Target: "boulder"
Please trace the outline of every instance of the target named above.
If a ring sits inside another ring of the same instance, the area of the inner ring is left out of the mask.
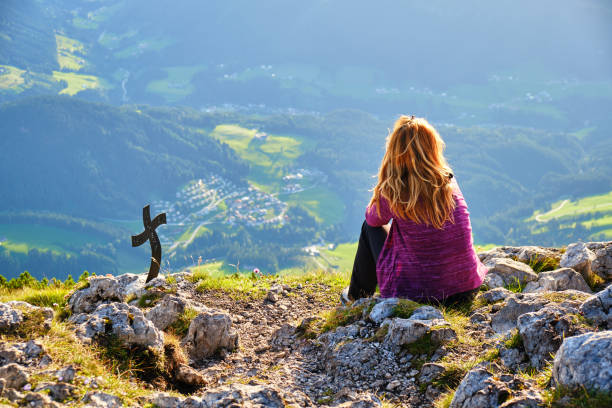
[[[584,317],[590,320],[597,325],[605,328],[612,329],[612,284],[605,289],[588,298],[580,307],[580,311]]]
[[[495,303],[504,300],[514,294],[510,291],[502,287],[496,287],[481,294],[480,296],[488,303]]]
[[[432,306],[426,306],[422,306],[418,308],[410,315],[409,319],[414,320],[427,320],[440,319],[444,319],[442,312],[438,309]]]
[[[11,331],[20,324],[23,320],[23,313],[19,310],[13,307],[6,303],[0,303],[0,331],[5,332]]]
[[[553,378],[559,384],[572,387],[576,386],[600,390],[606,392],[612,392],[612,331],[601,331],[588,333],[568,338],[564,340],[555,357],[553,367]]]
[[[203,375],[193,368],[188,365],[184,364],[180,364],[175,371],[174,376],[175,380],[183,383],[187,385],[195,387],[203,385],[207,383]]]
[[[121,400],[116,396],[102,392],[96,391],[90,391],[85,394],[82,401],[85,403],[84,407],[89,408],[119,408],[123,407]]]
[[[533,281],[537,279],[537,274],[526,264],[507,258],[494,258],[485,264],[489,269],[484,282],[489,288],[502,287],[517,284],[523,286],[528,282]]]
[[[448,408],[496,408],[510,395],[510,391],[504,383],[498,380],[485,368],[474,368],[466,374],[459,385]]]
[[[38,384],[34,390],[35,392],[39,392],[43,391],[49,395],[53,400],[60,402],[64,402],[65,400],[74,398],[77,394],[78,389],[74,386],[63,382],[53,383],[42,382]]]
[[[559,262],[562,255],[560,250],[556,248],[547,248],[535,246],[525,246],[523,247],[519,247],[519,251],[516,255],[517,260],[525,263],[544,262],[552,260],[558,262]]]
[[[516,371],[520,365],[524,363],[527,358],[525,352],[516,348],[506,348],[504,347],[500,349],[500,359],[503,365],[512,371]]]
[[[592,261],[591,268],[594,273],[605,279],[612,279],[612,241],[608,242],[595,242],[587,244],[587,248],[595,254],[595,260]]]
[[[592,293],[592,291],[581,274],[570,268],[562,268],[551,271],[539,273],[537,281],[528,282],[523,291],[525,293],[552,291],[575,290],[581,291],[587,293]]]
[[[170,295],[166,295],[159,303],[147,312],[146,316],[155,326],[158,330],[164,330],[169,326],[175,322],[184,311],[187,305],[186,301],[178,296]]]
[[[229,350],[235,350],[238,346],[238,334],[233,330],[230,316],[223,312],[212,310],[207,310],[202,312],[193,319],[189,327],[188,332],[182,342],[182,344],[187,350],[190,357],[195,360],[199,360],[211,356],[218,350],[222,348]]]
[[[537,311],[523,314],[517,318],[517,326],[522,339],[525,351],[529,357],[532,367],[540,369],[549,361],[560,346],[564,338],[572,335],[574,331],[574,322],[570,315],[571,310],[554,305],[549,305]]]
[[[517,295],[509,297],[500,309],[496,313],[491,316],[491,326],[494,331],[498,333],[506,332],[515,328],[517,319],[520,315],[538,310],[548,303],[549,301],[537,295],[531,295]]]
[[[385,298],[379,302],[373,307],[368,316],[370,320],[377,324],[382,323],[386,318],[391,317],[395,308],[399,303],[399,298]]]
[[[88,287],[75,291],[68,300],[68,305],[74,314],[85,313],[89,313],[96,309],[96,307],[102,303],[115,302],[122,302],[125,296],[122,291],[122,288],[117,278],[110,276],[93,276],[88,278]]]
[[[268,407],[273,408],[281,408],[295,401],[287,401],[287,396],[282,396],[281,391],[272,386],[264,385],[247,385],[235,383],[228,386],[222,386],[217,388],[206,390],[206,392],[198,397],[193,396],[185,398],[172,396],[167,393],[158,392],[149,398],[150,402],[155,406],[161,408],[216,408],[237,407],[260,408]]]
[[[286,406],[279,390],[272,386],[256,385],[245,385],[236,383],[229,386],[224,386],[213,390],[209,390],[201,396],[204,407],[217,408],[233,406],[258,407],[283,408]]]
[[[23,367],[15,363],[13,363],[0,367],[0,379],[5,379],[5,388],[21,389],[29,380],[29,376]]]
[[[101,304],[90,314],[83,313],[71,317],[69,320],[76,325],[76,334],[79,339],[86,343],[91,343],[97,336],[107,334],[113,334],[127,345],[138,345],[148,347],[160,351],[163,347],[163,333],[158,330],[150,320],[146,319],[143,313],[139,308],[122,303],[115,302],[108,304]]]
[[[445,366],[435,363],[425,363],[422,367],[419,376],[419,381],[425,384],[429,383],[441,375],[445,370]]]
[[[45,307],[38,307],[22,301],[11,301],[4,303],[0,303],[0,332],[9,332],[18,329],[21,324],[34,314],[40,313],[42,320],[40,330],[49,330],[51,326],[51,322],[54,316],[53,308]]]
[[[0,343],[0,365],[5,365],[11,363],[17,363],[23,366],[32,366],[38,364],[41,357],[46,354],[42,345],[43,344],[36,340],[29,340],[31,341],[11,344],[7,343]]]
[[[59,408],[60,406],[59,404],[51,400],[51,399],[48,395],[43,393],[38,393],[30,392],[25,395],[22,401],[20,401],[21,405],[34,408]]]
[[[560,266],[562,267],[571,268],[582,274],[585,279],[590,280],[592,276],[592,263],[596,258],[595,254],[590,250],[589,250],[585,244],[580,242],[581,243],[574,243],[567,246],[567,248],[560,261]]]
[[[442,319],[424,320],[395,318],[390,321],[387,334],[384,340],[385,345],[391,349],[397,350],[402,346],[408,345],[416,342],[428,336],[433,345],[438,345],[456,338],[456,334],[448,322]]]

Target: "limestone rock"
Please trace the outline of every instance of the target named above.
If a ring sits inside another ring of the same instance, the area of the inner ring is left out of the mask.
[[[592,251],[595,255],[595,260],[592,261],[591,267],[592,271],[601,277],[605,279],[612,279],[612,241],[609,242],[595,242],[587,244],[587,248]]]
[[[589,293],[593,293],[581,274],[570,268],[562,268],[552,271],[539,273],[537,281],[528,282],[523,291],[523,293],[570,290],[571,289]]]
[[[422,383],[429,383],[435,379],[441,374],[445,371],[445,367],[442,365],[434,363],[425,363],[422,367],[419,376],[419,381]]]
[[[231,385],[208,391],[202,395],[202,401],[206,407],[215,408],[234,406],[280,408],[284,408],[285,404],[279,390],[271,386],[253,385],[245,385],[236,383]]]
[[[592,388],[608,392],[612,392],[612,331],[602,331],[589,333],[567,338],[563,342],[554,359],[553,372],[553,378],[559,384],[567,386],[580,386],[588,389]]]
[[[495,303],[504,300],[514,294],[510,291],[502,287],[496,287],[481,294],[482,298],[488,303]]]
[[[199,360],[211,356],[219,349],[223,348],[229,350],[235,350],[238,346],[238,334],[233,330],[230,316],[223,312],[212,310],[207,310],[202,312],[192,320],[187,334],[181,343],[187,350],[190,357],[195,360]]]
[[[23,313],[19,310],[12,307],[6,303],[0,303],[0,331],[4,332],[12,330],[23,321]]]
[[[5,379],[5,388],[9,388],[20,389],[28,382],[29,376],[22,366],[12,363],[7,365],[0,367],[0,379]]]
[[[59,404],[51,400],[49,396],[45,394],[29,392],[24,398],[22,402],[24,406],[35,408],[59,408],[60,406]]]
[[[427,320],[440,319],[444,319],[444,317],[440,310],[432,306],[426,306],[422,306],[418,308],[410,315],[409,319],[414,320]]]
[[[36,340],[29,340],[31,341],[11,344],[7,343],[0,343],[0,365],[5,365],[11,363],[17,363],[23,366],[32,366],[38,364],[41,358],[45,353],[42,344]]]
[[[40,330],[49,330],[51,326],[51,322],[54,315],[53,309],[46,307],[38,307],[22,301],[11,301],[4,303],[0,303],[0,332],[8,332],[17,329],[22,323],[28,319],[29,315],[36,313],[41,313],[43,321]]]
[[[106,334],[114,334],[127,345],[137,345],[149,347],[160,351],[163,347],[163,334],[153,324],[150,320],[146,319],[143,313],[139,308],[122,303],[115,302],[108,304],[101,304],[90,314],[83,313],[72,317],[68,319],[76,325],[76,334],[84,343],[91,343],[96,336]]]
[[[560,346],[564,337],[572,336],[574,329],[574,325],[570,316],[568,315],[571,311],[567,309],[556,306],[547,306],[535,312],[526,313],[518,317],[517,323],[518,329],[522,339],[525,350],[530,359],[532,366],[540,370],[546,362],[552,359],[550,356],[555,353]]]
[[[385,345],[393,349],[398,349],[399,347],[413,343],[421,339],[427,335],[431,335],[431,341],[435,344],[440,344],[456,338],[456,334],[448,322],[442,319],[424,320],[395,318],[390,321],[387,334],[384,341]]]
[[[519,251],[516,255],[517,260],[525,263],[540,262],[544,262],[550,260],[559,261],[562,255],[560,250],[556,248],[546,248],[535,246],[525,246],[523,247],[519,247]]]
[[[605,328],[612,329],[612,284],[605,289],[588,298],[580,307],[580,311],[584,316],[586,318],[590,320],[597,325]]]
[[[449,408],[496,408],[500,405],[500,401],[506,399],[510,392],[504,383],[495,379],[491,373],[484,368],[475,368],[468,372],[459,385],[450,404]]]
[[[377,324],[380,324],[385,319],[392,316],[394,309],[399,303],[399,298],[385,298],[376,304],[372,309],[368,317],[372,321]]]
[[[109,394],[97,391],[89,391],[84,395],[83,402],[85,403],[84,407],[91,408],[119,408],[123,407],[121,400],[116,396]]]
[[[567,248],[560,261],[560,266],[563,267],[571,268],[582,274],[585,279],[590,279],[592,272],[592,263],[596,258],[595,254],[590,250],[587,247],[584,243],[574,243],[567,246]]]
[[[185,364],[180,364],[176,370],[174,376],[176,380],[190,386],[200,386],[206,384],[205,378],[196,370],[189,366]]]
[[[504,348],[506,347],[500,349],[500,359],[503,365],[513,371],[516,371],[519,367],[527,358],[526,353],[516,348]]]
[[[489,269],[484,282],[489,288],[501,287],[519,283],[524,286],[527,282],[533,281],[537,279],[537,274],[526,264],[506,258],[496,258],[489,261],[485,264]]]
[[[536,295],[521,295],[508,297],[505,303],[491,318],[491,326],[494,331],[498,333],[506,332],[515,328],[517,319],[520,315],[538,310],[548,303],[549,301]]]
[[[75,386],[61,382],[56,383],[39,383],[36,387],[34,391],[37,392],[44,391],[54,400],[59,402],[63,402],[66,400],[75,396],[77,392],[77,388]]]
[[[88,278],[88,287],[75,291],[71,296],[68,302],[68,305],[74,314],[83,313],[89,313],[96,309],[96,307],[102,303],[115,302],[122,302],[124,298],[119,280],[112,276],[93,276]]]
[[[156,305],[147,312],[146,316],[155,326],[158,330],[164,330],[176,321],[181,313],[183,313],[187,305],[186,301],[177,296],[167,295]]]

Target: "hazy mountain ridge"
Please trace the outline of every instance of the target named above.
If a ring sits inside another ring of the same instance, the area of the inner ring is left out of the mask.
[[[0,211],[48,210],[93,220],[124,218],[136,221],[123,226],[124,239],[105,246],[95,238],[93,247],[107,258],[131,256],[133,265],[140,265],[145,251],[129,249],[128,235],[141,228],[138,216],[143,205],[159,199],[172,199],[181,184],[212,174],[219,174],[240,185],[260,163],[250,162],[211,136],[218,125],[233,124],[274,134],[294,135],[303,141],[303,148],[288,169],[280,169],[278,180],[295,166],[317,169],[327,176],[325,184],[341,198],[344,208],[341,219],[332,225],[318,223],[300,208],[288,212],[293,221],[280,229],[273,226],[264,227],[230,226],[221,221],[191,240],[189,246],[177,248],[172,267],[188,265],[200,256],[262,267],[271,271],[295,265],[301,247],[320,239],[330,242],[347,242],[355,239],[383,149],[388,124],[360,111],[338,111],[325,115],[282,115],[270,116],[199,112],[193,109],[135,106],[119,108],[66,97],[36,97],[5,105],[0,108],[1,130],[6,137],[1,141],[0,176],[5,195]],[[442,124],[437,126],[447,145],[447,155],[469,205],[476,243],[523,244],[545,242],[549,245],[562,245],[587,235],[597,239],[610,228],[591,223],[592,230],[568,230],[563,223],[549,222],[534,235],[533,224],[523,222],[535,212],[566,196],[577,198],[612,191],[611,165],[602,160],[597,168],[591,165],[591,157],[605,151],[611,142],[593,133],[581,139],[573,135],[516,127],[460,127]],[[105,273],[106,263],[82,267]],[[50,225],[46,220],[30,218],[33,224]],[[291,205],[316,198],[306,195]],[[9,277],[17,275],[21,270],[10,268]],[[82,236],[83,242],[89,242],[95,234]],[[69,221],[64,227],[73,231]],[[30,270],[38,277],[40,271]],[[247,151],[258,148],[253,144]]]

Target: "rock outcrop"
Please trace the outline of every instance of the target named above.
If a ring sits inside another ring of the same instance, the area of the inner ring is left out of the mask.
[[[187,334],[181,343],[186,349],[190,357],[194,360],[200,360],[210,356],[220,349],[235,350],[238,346],[238,336],[232,327],[232,322],[229,315],[219,311],[207,310],[202,312],[192,320]]]
[[[612,393],[612,331],[602,331],[589,333],[567,338],[563,342],[554,359],[553,372],[553,377],[558,384],[573,387],[584,387],[588,389],[595,389]]]
[[[586,300],[580,307],[580,311],[584,317],[590,320],[597,325],[605,328],[612,329],[612,285],[611,285]]]
[[[136,345],[147,347],[160,351],[163,346],[163,333],[158,330],[150,320],[146,319],[142,311],[137,307],[128,305],[124,303],[115,302],[107,304],[100,304],[91,314],[83,313],[71,317],[70,321],[76,325],[76,334],[84,343],[90,343],[99,336],[104,335],[114,335],[127,346]]]

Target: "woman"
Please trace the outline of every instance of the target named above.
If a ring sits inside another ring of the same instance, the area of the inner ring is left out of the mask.
[[[473,247],[471,228],[467,206],[457,183],[443,155],[444,143],[438,133],[424,118],[401,116],[396,122],[393,130],[387,140],[386,151],[381,164],[376,185],[365,215],[354,263],[350,286],[343,293],[343,301],[371,296],[379,284],[381,298],[392,297],[408,298],[417,301],[435,301],[449,303],[468,298],[477,292],[477,288],[481,285],[487,270],[479,260]]]

